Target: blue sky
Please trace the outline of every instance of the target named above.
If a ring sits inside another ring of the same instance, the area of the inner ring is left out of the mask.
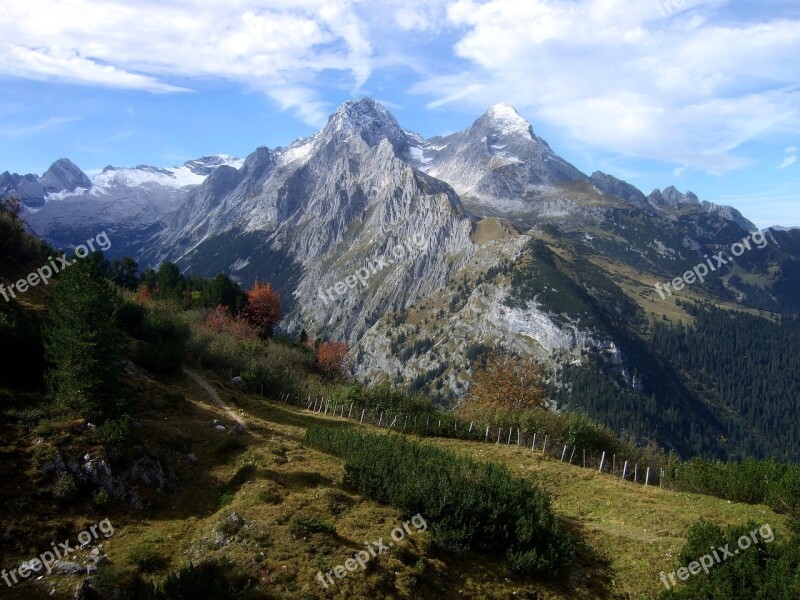
[[[260,145],[279,146],[315,132],[342,101],[369,94],[385,104],[404,127],[431,136],[463,129],[492,104],[503,101],[514,105],[553,149],[586,173],[603,169],[648,191],[670,185],[697,193],[700,198],[735,206],[758,225],[800,225],[800,4],[795,0],[487,0],[370,0],[233,0],[224,3],[183,0],[92,1],[88,0],[7,0],[0,21],[0,170],[41,173],[55,159],[67,156],[91,175],[108,164],[169,166],[207,154],[222,153],[244,156]]]

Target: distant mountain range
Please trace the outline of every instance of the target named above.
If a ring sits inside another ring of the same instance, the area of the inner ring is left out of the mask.
[[[356,374],[368,380],[387,379],[452,400],[465,394],[472,361],[493,347],[536,356],[551,365],[557,406],[582,409],[639,439],[653,438],[684,453],[799,455],[800,442],[787,432],[771,442],[771,416],[784,408],[778,395],[757,413],[749,399],[746,410],[727,396],[722,373],[708,373],[706,382],[659,346],[662,325],[702,321],[693,308],[660,297],[652,285],[671,280],[757,231],[735,208],[717,205],[670,187],[647,194],[602,171],[587,176],[555,153],[509,104],[494,105],[463,132],[427,139],[403,129],[387,109],[369,98],[342,104],[319,133],[280,149],[258,148],[244,160],[222,155],[205,157],[174,168],[106,169],[91,180],[67,159],[58,160],[43,176],[0,174],[0,196],[19,196],[31,231],[60,247],[72,247],[105,228],[113,242],[111,256],[133,255],[144,268],[170,259],[188,272],[211,276],[222,270],[247,285],[255,279],[271,281],[281,290],[287,312],[286,331],[349,341]],[[766,248],[750,250],[678,296],[715,310],[738,308],[755,315],[796,315],[800,306],[800,230],[769,229]],[[414,252],[392,256],[393,249],[409,240],[421,240]],[[353,285],[353,275],[377,261],[384,265]],[[347,289],[326,303],[323,292],[338,285]],[[724,340],[708,339],[711,348]]]

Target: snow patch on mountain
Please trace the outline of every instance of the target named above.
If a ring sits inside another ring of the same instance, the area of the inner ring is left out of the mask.
[[[491,107],[486,114],[494,123],[500,134],[505,135],[512,135],[517,134],[530,135],[530,124],[521,116],[517,112],[511,105],[504,103],[500,103]]]
[[[211,172],[220,166],[228,166],[238,169],[244,164],[244,160],[228,155],[217,155],[189,161],[182,165],[170,168],[161,168],[145,165],[141,165],[134,168],[116,168],[111,166],[107,167],[92,180],[92,188],[91,193],[96,196],[112,193],[113,189],[121,187],[136,187],[153,185],[169,188],[184,188],[202,184]]]
[[[278,158],[278,166],[283,167],[295,163],[302,164],[306,163],[312,156],[316,147],[318,136],[310,138],[303,138],[298,140],[288,147],[284,149],[279,149],[275,151]]]

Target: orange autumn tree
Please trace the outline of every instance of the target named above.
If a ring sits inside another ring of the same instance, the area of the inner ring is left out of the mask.
[[[209,313],[203,323],[206,328],[216,333],[227,333],[237,340],[253,339],[257,337],[257,333],[253,327],[240,316],[233,316],[229,308],[223,305],[218,305],[214,310]]]
[[[141,305],[146,303],[152,300],[153,295],[147,285],[143,283],[138,287],[135,298],[135,302]]]
[[[262,337],[270,337],[275,326],[282,320],[284,315],[280,303],[280,296],[269,283],[261,284],[256,280],[253,287],[247,293],[247,304],[242,312],[244,319],[252,326],[257,329]]]
[[[522,358],[493,351],[482,361],[476,361],[473,365],[473,380],[467,400],[461,410],[463,416],[484,416],[488,413],[502,412],[511,415],[517,415],[531,409],[543,409],[549,392],[544,384],[545,374],[544,367],[529,357]]]
[[[349,345],[345,342],[321,342],[316,347],[316,352],[317,362],[324,371],[330,375],[335,376],[343,376],[346,372],[346,356],[349,350]]]

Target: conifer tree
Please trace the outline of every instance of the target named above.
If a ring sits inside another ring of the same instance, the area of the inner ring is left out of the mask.
[[[101,422],[111,415],[118,384],[121,350],[119,334],[114,321],[116,294],[110,283],[103,275],[102,258],[98,253],[63,270],[49,302],[49,318],[44,328],[44,335],[46,358],[53,365],[46,378],[56,401],[76,414],[93,421]]]

